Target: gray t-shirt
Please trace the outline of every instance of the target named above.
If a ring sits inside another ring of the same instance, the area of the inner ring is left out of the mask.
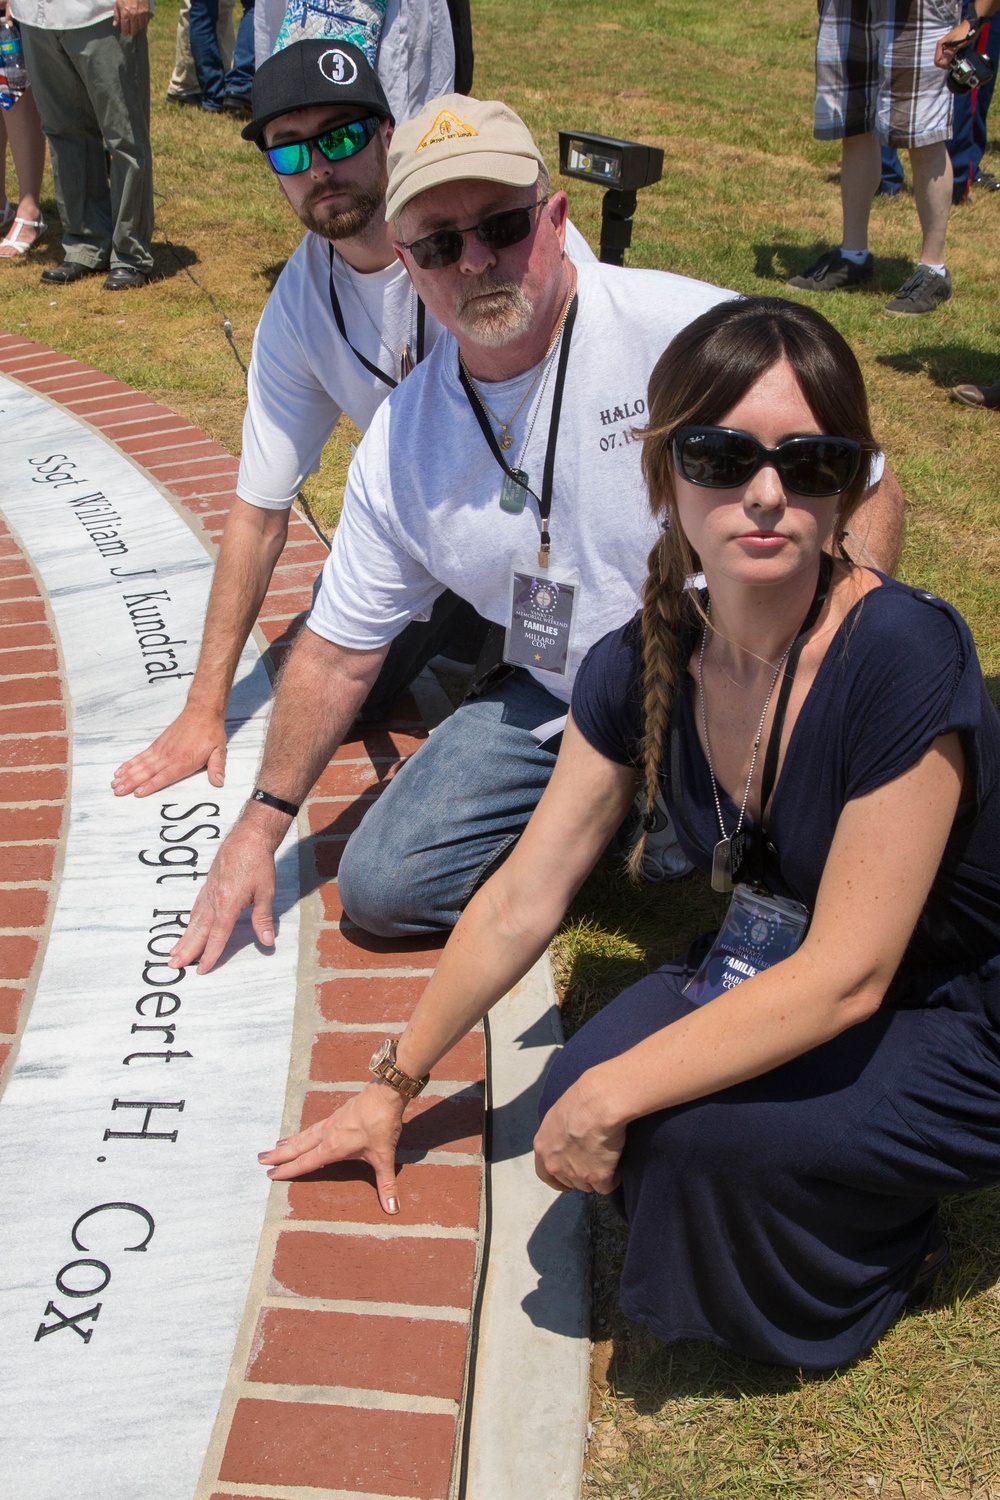
[[[539,541],[539,511],[530,497],[521,515],[510,514],[498,506],[503,477],[459,381],[457,343],[443,333],[427,360],[379,408],[350,468],[343,510],[309,626],[318,635],[349,648],[368,650],[387,644],[411,619],[425,617],[442,590],[451,589],[493,622],[507,624],[512,563],[536,563]],[[647,385],[654,364],[676,332],[731,292],[668,273],[616,268],[593,263],[578,267],[579,308],[571,345],[557,441],[550,525],[553,569],[578,574],[579,592],[567,674],[535,673],[548,690],[568,702],[576,669],[589,646],[636,611],[648,553],[656,533],[640,469],[640,444],[631,434],[644,422]],[[532,394],[512,425],[508,461],[525,468],[534,491],[540,494],[555,377],[553,372],[542,395]],[[532,371],[516,379],[487,386],[486,402],[503,419],[517,407]]]

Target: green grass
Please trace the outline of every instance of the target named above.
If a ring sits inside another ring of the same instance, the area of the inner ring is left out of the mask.
[[[1000,1305],[997,1294],[1000,1194],[991,1193],[950,1204],[945,1215],[954,1254],[932,1306],[897,1323],[869,1356],[847,1371],[801,1378],[696,1343],[662,1347],[622,1319],[615,1296],[622,1233],[603,1210],[596,1222],[594,1435],[587,1461],[586,1496],[699,1500],[840,1500],[844,1496],[992,1500],[1000,1496]],[[838,238],[838,148],[811,139],[814,6],[742,0],[710,8],[700,0],[532,0],[473,0],[479,96],[506,98],[530,123],[553,170],[559,128],[596,129],[664,147],[664,181],[641,194],[630,263],[674,270],[747,292],[782,293],[785,278]],[[173,53],[175,0],[161,0],[151,30],[159,283],[142,293],[106,295],[95,278],[64,290],[40,287],[38,272],[59,260],[58,237],[22,264],[1,263],[2,325],[96,364],[174,407],[238,453],[244,378],[222,331],[227,314],[244,361],[268,290],[301,234],[254,149],[241,141],[233,121],[163,104]],[[852,341],[867,374],[875,427],[909,502],[908,532],[899,572],[955,602],[973,628],[986,671],[999,686],[1000,418],[950,404],[949,384],[1000,380],[1000,195],[981,195],[952,215],[947,246],[955,299],[931,317],[909,322],[882,314],[882,304],[909,272],[918,245],[914,199],[908,194],[874,204],[871,235],[878,271],[872,292],[812,299]],[[714,922],[720,905],[700,878],[635,891],[605,862],[576,901],[554,951],[569,1029]],[[352,432],[341,424],[307,493],[326,524],[335,524]],[[592,244],[599,233],[600,192],[570,183],[571,213]]]

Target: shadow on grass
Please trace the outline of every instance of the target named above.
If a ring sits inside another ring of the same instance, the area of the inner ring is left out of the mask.
[[[196,252],[188,246],[180,245],[164,237],[163,241],[157,240],[152,244],[153,262],[153,277],[158,280],[170,279],[186,271],[200,261]]]
[[[273,290],[276,283],[287,262],[287,258],[261,268],[257,273],[267,288],[269,292]]]
[[[626,1321],[618,1305],[618,1283],[628,1232],[606,1201],[592,1199],[594,1242],[594,1338],[598,1345],[605,1339],[606,1379],[616,1398],[632,1401],[638,1414],[657,1415],[668,1403],[708,1397],[736,1400],[792,1392],[806,1385],[839,1379],[864,1366],[868,1353],[852,1364],[828,1370],[805,1371],[757,1362],[708,1341],[682,1339],[665,1345],[639,1325]],[[941,1206],[941,1223],[951,1245],[951,1256],[934,1283],[928,1298],[919,1307],[904,1310],[897,1323],[927,1318],[929,1339],[934,1342],[934,1315],[944,1309],[953,1309],[991,1290],[1000,1278],[1000,1188],[948,1200]]]
[[[916,347],[903,353],[876,356],[876,363],[901,373],[924,373],[940,388],[947,389],[958,383],[969,383],[986,386],[995,382],[1000,372],[1000,361],[997,350],[982,351],[965,345],[942,344]]]
[[[753,246],[755,259],[754,274],[761,280],[785,282],[790,276],[801,274],[821,255],[833,247],[833,240],[817,243],[807,249],[800,245],[786,242],[758,243]],[[873,280],[865,288],[857,289],[863,293],[891,296],[914,269],[914,261],[898,257],[876,257]]]

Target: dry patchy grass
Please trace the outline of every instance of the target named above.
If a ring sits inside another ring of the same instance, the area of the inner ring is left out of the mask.
[[[996,1275],[1000,1198],[990,1194],[950,1204],[946,1215],[955,1253],[933,1306],[901,1321],[867,1358],[845,1372],[805,1377],[755,1366],[706,1345],[658,1346],[620,1318],[615,1297],[622,1233],[603,1212],[597,1224],[595,1422],[585,1494],[604,1497],[840,1500],[844,1496],[984,1500],[1000,1497]],[[641,195],[631,262],[692,275],[745,292],[782,293],[785,278],[838,237],[838,148],[811,139],[813,6],[742,0],[709,10],[698,0],[535,0],[530,9],[511,0],[473,0],[479,96],[505,98],[526,116],[554,170],[558,128],[594,129],[661,145],[667,157],[664,181]],[[244,377],[222,332],[226,315],[244,361],[266,296],[301,233],[263,164],[229,119],[166,106],[162,98],[172,63],[176,0],[162,0],[151,29],[157,200],[157,285],[139,293],[107,295],[96,279],[54,291],[39,285],[38,272],[59,260],[58,237],[23,263],[2,263],[2,324],[107,370],[174,407],[238,453]],[[909,528],[900,574],[953,600],[971,622],[987,671],[999,682],[997,496],[999,419],[949,404],[949,384],[1000,379],[1000,195],[981,195],[951,218],[948,251],[956,298],[932,317],[910,321],[884,317],[881,305],[910,270],[918,236],[912,195],[874,205],[871,241],[878,263],[872,292],[813,299],[859,351],[869,384],[875,426],[909,501]],[[637,892],[606,862],[582,891],[555,949],[570,1027],[714,922],[720,905],[699,878]],[[315,510],[328,525],[335,522],[353,432],[342,423],[308,489]],[[592,244],[599,233],[600,193],[571,183],[571,213]]]

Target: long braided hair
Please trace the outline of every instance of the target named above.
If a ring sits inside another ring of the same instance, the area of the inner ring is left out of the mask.
[[[822,431],[859,441],[863,452],[857,475],[840,499],[836,534],[839,551],[844,558],[843,535],[869,484],[869,457],[878,450],[871,432],[863,377],[853,352],[838,331],[823,317],[806,306],[780,298],[752,297],[719,303],[682,330],[659,358],[650,379],[647,403],[650,424],[637,435],[643,440],[642,467],[653,513],[662,529],[649,555],[642,602],[645,821],[629,858],[629,874],[638,879],[648,831],[652,826],[676,688],[681,679],[693,629],[706,618],[698,593],[686,584],[702,567],[679,523],[674,502],[673,436],[685,424],[716,425],[770,367],[787,358]]]

